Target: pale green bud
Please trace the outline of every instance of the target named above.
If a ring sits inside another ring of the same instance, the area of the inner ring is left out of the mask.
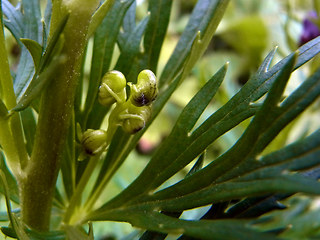
[[[147,121],[150,119],[151,115],[151,108],[152,107],[148,106],[137,107],[131,104],[130,105],[126,114],[123,114],[119,117],[123,119],[123,121],[122,126],[125,132],[132,134],[136,133],[145,127]]]
[[[132,103],[136,106],[140,107],[141,106],[149,105],[154,101],[158,94],[157,81],[156,77],[152,71],[148,70],[144,70],[139,73],[137,80],[137,84],[128,84],[131,88],[130,99]]]
[[[126,101],[126,81],[125,77],[121,72],[114,70],[109,72],[108,72],[103,76],[101,84],[99,88],[98,101],[99,99],[100,104],[104,105],[105,106],[109,106],[115,102],[122,103]]]
[[[107,141],[107,133],[103,130],[97,130],[89,129],[84,132],[84,133],[81,140],[81,143],[85,151],[88,155],[95,155],[101,152],[106,148],[107,144],[106,139]]]
[[[119,125],[123,127],[124,131],[129,132],[127,133],[133,134],[145,127],[146,122],[150,119],[151,113],[151,107],[149,106],[145,106],[139,107],[135,106],[129,101],[125,102],[125,103],[117,105],[111,113],[109,118],[109,122],[110,132],[116,127],[113,127]],[[109,133],[109,129],[108,127],[108,131]]]

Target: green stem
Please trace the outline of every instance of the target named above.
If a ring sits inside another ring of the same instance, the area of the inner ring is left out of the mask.
[[[65,214],[64,222],[68,225],[72,225],[73,223],[79,221],[77,220],[79,219],[75,220],[76,214],[74,214],[76,208],[79,207],[82,198],[81,197],[84,190],[97,164],[100,157],[100,154],[91,158],[90,159],[88,165],[87,165],[85,170],[81,177],[80,181],[77,186],[75,191],[70,201],[69,205]]]
[[[87,40],[87,32],[91,17],[100,0],[65,0],[53,2],[53,8],[52,23],[50,31],[52,33],[58,22],[65,14],[70,13],[68,22],[64,30],[64,45],[62,52],[67,58],[66,63],[60,66],[46,90],[43,94],[41,99],[38,122],[34,145],[30,162],[26,169],[26,177],[20,182],[21,194],[21,202],[22,220],[30,227],[39,231],[47,231],[49,227],[52,200],[63,151],[72,112],[76,87],[79,78],[81,61]]]
[[[5,154],[8,165],[11,170],[16,177],[20,177],[22,174],[22,170],[26,165],[28,160],[28,156],[24,142],[23,133],[19,113],[7,118],[0,117],[0,143],[2,147]],[[13,108],[16,104],[16,99],[15,94],[13,88],[13,83],[10,71],[5,43],[3,28],[2,15],[1,11],[0,24],[0,90],[0,96],[7,109]]]
[[[122,151],[108,169],[104,176],[104,177],[100,183],[91,195],[85,205],[85,212],[89,212],[93,209],[96,202],[99,198],[103,192],[106,186],[115,173],[117,169],[121,166],[122,162],[122,160],[121,162],[124,153],[125,153],[131,142],[130,141],[132,140],[133,136],[130,136],[130,138],[127,142]]]

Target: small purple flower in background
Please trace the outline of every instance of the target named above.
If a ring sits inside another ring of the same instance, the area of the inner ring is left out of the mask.
[[[318,19],[317,13],[314,11],[313,11],[309,13],[306,19],[304,19],[303,24],[303,30],[302,34],[300,38],[300,45],[302,45],[307,42],[311,40],[320,35],[320,31],[319,26],[316,25],[314,21]]]

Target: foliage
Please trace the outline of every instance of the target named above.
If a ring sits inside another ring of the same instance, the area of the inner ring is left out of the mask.
[[[137,14],[137,0],[108,0],[100,2],[96,0],[63,0],[47,1],[42,21],[40,0],[24,0],[14,7],[8,0],[2,0],[0,46],[0,137],[1,151],[0,190],[5,200],[7,211],[0,212],[3,235],[20,239],[94,239],[94,222],[103,221],[126,222],[144,231],[137,234],[142,239],[165,239],[168,234],[183,239],[289,239],[295,236],[310,238],[319,236],[318,226],[298,226],[303,221],[316,221],[318,209],[312,212],[308,208],[319,193],[320,130],[307,131],[289,144],[278,139],[287,137],[304,112],[320,114],[314,105],[319,104],[320,88],[320,67],[315,63],[302,83],[289,93],[285,90],[293,72],[317,56],[320,51],[320,37],[313,39],[273,65],[272,61],[276,56],[277,48],[272,49],[260,65],[260,58],[266,46],[267,35],[261,19],[256,16],[249,17],[217,35],[226,43],[232,46],[237,53],[245,55],[243,67],[246,71],[254,72],[241,88],[229,99],[223,101],[224,83],[230,63],[226,63],[208,80],[182,109],[171,131],[158,146],[142,170],[125,189],[112,191],[112,181],[118,177],[122,166],[129,161],[141,139],[159,118],[179,87],[184,85],[197,62],[204,56],[229,3],[228,0],[198,0],[172,53],[163,67],[160,56],[164,48],[174,1],[168,0],[151,0],[147,2],[148,14],[141,18]],[[10,40],[4,38],[4,27],[8,28],[21,50],[20,59],[15,72],[9,65],[9,57],[5,46]],[[235,129],[243,129],[235,142],[217,154],[212,153],[213,146]],[[198,218],[186,219],[186,211],[206,206]],[[235,36],[243,41],[240,46]],[[108,116],[108,126],[103,120]],[[292,208],[288,202],[297,203]],[[279,213],[273,211],[287,208]],[[292,216],[288,221],[286,212]],[[152,71],[159,77],[157,81]]]

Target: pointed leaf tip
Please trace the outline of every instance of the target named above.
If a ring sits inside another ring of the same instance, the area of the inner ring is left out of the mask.
[[[43,49],[41,45],[37,42],[31,39],[21,38],[20,37],[20,41],[23,43],[30,53],[32,57],[34,63],[35,69],[37,69],[39,65],[42,55]]]
[[[263,62],[260,66],[258,70],[258,74],[262,74],[263,73],[268,72],[270,65],[273,59],[278,48],[278,46],[277,46],[271,51],[270,52],[266,57]]]
[[[0,99],[0,117],[3,118],[7,117],[8,115],[8,110],[4,102]]]

